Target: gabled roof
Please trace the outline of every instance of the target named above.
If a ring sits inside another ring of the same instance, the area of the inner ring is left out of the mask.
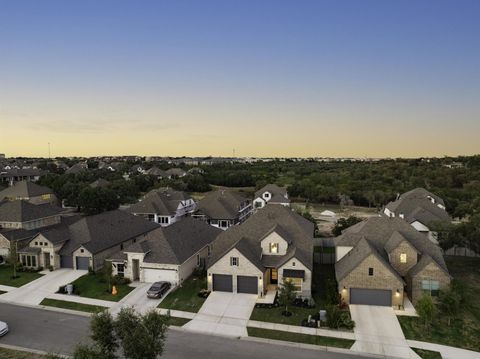
[[[168,175],[166,172],[155,166],[153,167],[152,167],[146,171],[146,174],[149,175],[165,178],[169,176]]]
[[[394,243],[387,244],[391,239],[393,234],[396,232],[413,246],[422,256],[427,255],[431,256],[444,271],[448,271],[446,264],[444,260],[442,251],[439,246],[430,241],[425,235],[418,232],[412,226],[402,219],[397,217],[393,218],[383,217],[372,217],[367,220],[356,224],[343,231],[341,235],[335,238],[335,242],[336,246],[346,246],[355,247],[363,237],[387,260],[388,256],[385,247],[391,247]],[[399,235],[395,235],[393,242],[400,240]]]
[[[176,212],[180,203],[187,200],[191,199],[191,197],[185,193],[180,191],[176,191],[168,188],[162,188],[160,189],[151,191],[145,195],[145,197],[139,202],[130,206],[128,210],[130,213],[143,214],[174,215]]]
[[[47,187],[41,186],[29,181],[21,181],[17,182],[12,186],[0,191],[0,201],[6,198],[13,199],[26,199],[34,197],[41,196],[47,194],[54,194],[53,190]]]
[[[209,262],[209,268],[228,253],[233,248],[237,248],[250,261],[260,269],[263,270],[268,266],[279,266],[294,257],[303,263],[307,268],[312,269],[313,263],[313,240],[314,224],[304,218],[293,211],[289,208],[282,206],[266,206],[263,210],[256,213],[240,225],[231,227],[219,235]],[[267,255],[261,256],[261,242],[268,234],[278,230],[281,234],[290,244],[286,255]]]
[[[0,222],[14,222],[18,223],[31,221],[58,215],[62,212],[61,208],[48,204],[42,204],[36,205],[23,200],[17,200],[13,201],[7,201],[0,203]]]
[[[159,227],[156,223],[150,222],[142,218],[120,210],[114,210],[83,218],[69,226],[69,233],[70,239],[60,251],[60,254],[69,254],[81,246],[85,247],[89,251],[94,254],[129,240],[145,234]]]
[[[288,194],[286,188],[277,186],[276,184],[268,184],[259,190],[255,192],[255,198],[262,197],[263,193],[268,192],[272,194],[272,197],[277,196],[278,199],[283,198],[283,200],[288,200],[284,197]]]
[[[128,253],[145,253],[144,263],[173,264],[179,265],[183,263],[203,248],[214,241],[223,230],[210,226],[206,222],[188,217],[167,227],[161,227],[147,233],[145,241],[140,242],[126,248],[123,252]]]
[[[384,266],[387,269],[400,281],[404,284],[405,283],[399,274],[394,270],[390,264],[378,251],[365,237],[362,237],[354,248],[350,251],[335,264],[335,268],[336,278],[338,282],[344,278],[362,263],[365,259],[371,255],[375,256]]]
[[[170,176],[176,176],[181,177],[186,175],[186,173],[183,169],[179,168],[173,168],[169,169],[165,172]]]
[[[216,190],[218,191],[209,192],[198,204],[198,212],[212,219],[234,219],[238,217],[241,208],[241,204],[248,200],[238,192],[225,190]]]
[[[105,188],[109,186],[110,184],[110,182],[104,179],[100,178],[93,182],[88,185],[92,188]]]
[[[390,253],[398,247],[404,241],[409,244],[412,248],[418,252],[411,242],[408,241],[402,234],[397,231],[396,231],[394,232],[393,232],[389,239],[386,243],[384,247],[385,251],[388,253]]]

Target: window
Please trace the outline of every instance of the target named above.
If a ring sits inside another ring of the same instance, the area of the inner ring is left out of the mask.
[[[239,258],[237,257],[230,257],[230,265],[233,266],[239,266]]]
[[[26,266],[26,256],[24,255],[21,256],[21,261],[23,266]]]
[[[38,242],[33,243],[35,244],[36,247],[38,244]]]
[[[167,217],[159,217],[159,223],[164,224],[168,224],[169,222],[169,218]]]
[[[36,267],[36,256],[32,256],[31,259],[32,263],[32,267]]]
[[[210,245],[208,245],[207,248],[207,254],[210,258],[211,253],[211,249],[212,250]]]
[[[296,263],[294,262],[292,262],[292,267],[295,267]]]
[[[219,221],[221,229],[222,228],[228,228],[228,225],[229,221],[225,220],[220,220],[222,221]]]
[[[374,274],[374,269],[370,267],[368,270],[368,274],[369,276],[373,276]]]
[[[269,197],[270,199],[270,193],[266,192],[265,194],[264,192],[264,198],[268,199]]]
[[[422,291],[427,294],[432,295],[430,296],[437,297],[439,294],[439,281],[431,280],[422,280]]]
[[[123,250],[124,247],[123,242],[120,246],[120,250]]]
[[[84,248],[80,249],[80,253],[84,253],[84,249],[82,249]]]
[[[275,254],[279,253],[279,244],[277,243],[270,243],[269,246],[270,253],[275,253]]]
[[[405,253],[401,253],[400,256],[400,263],[407,263],[407,254]]]
[[[302,291],[302,279],[300,278],[285,278],[285,280],[287,280],[291,281],[294,286],[296,292],[298,292]]]
[[[120,277],[124,277],[124,264],[117,264],[117,275]]]
[[[31,265],[31,256],[27,256],[27,266],[30,267]]]
[[[196,259],[197,265],[196,263],[197,267],[200,266],[201,261],[200,260],[200,256],[198,253]]]

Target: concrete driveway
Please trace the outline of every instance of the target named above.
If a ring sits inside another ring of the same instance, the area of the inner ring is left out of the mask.
[[[52,271],[42,271],[43,276],[23,286],[10,291],[1,297],[2,300],[20,304],[38,305],[46,297],[58,291],[60,286],[65,285],[74,281],[78,278],[88,273],[86,270],[76,270],[63,268]]]
[[[183,327],[187,329],[207,334],[212,334],[236,337],[248,336],[246,328],[247,324],[255,305],[257,299],[257,295],[251,294],[238,294],[223,292],[212,292],[198,312],[192,320]]]
[[[157,307],[160,303],[175,287],[172,287],[162,298],[158,299],[152,299],[147,297],[147,290],[151,287],[152,283],[133,283],[131,284],[137,287],[117,303],[111,307],[110,312],[114,315],[118,314],[123,307],[133,307],[137,311],[143,314],[152,309]]]
[[[392,307],[357,305],[350,305],[350,310],[352,318],[355,322],[354,332],[356,340],[351,349],[358,352],[368,353],[382,355],[389,357],[416,359],[421,359],[409,346],[404,336],[403,332]]]

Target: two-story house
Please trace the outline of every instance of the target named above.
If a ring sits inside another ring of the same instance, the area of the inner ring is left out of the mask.
[[[286,188],[280,187],[274,184],[268,184],[256,192],[255,193],[255,198],[253,202],[254,209],[263,208],[267,203],[276,204],[280,204],[286,206],[290,206],[290,202]]]
[[[414,305],[424,292],[433,296],[438,296],[440,290],[448,287],[451,279],[440,247],[432,242],[401,218],[372,217],[344,230],[340,236],[335,238],[336,252],[336,260],[335,269],[339,292],[343,300],[348,304],[356,304],[390,306],[397,308],[403,306],[406,293]]]
[[[24,200],[34,204],[44,204],[48,203],[53,204],[58,204],[58,200],[54,192],[50,188],[38,185],[32,182],[28,181],[22,181],[18,182],[15,182],[12,186],[0,191],[0,202],[6,200],[10,201],[19,200]]]
[[[252,212],[252,208],[251,201],[236,191],[230,191],[221,189],[207,193],[203,199],[199,201],[194,217],[204,220],[211,225],[225,230],[234,225],[242,223],[249,217]]]
[[[187,194],[183,192],[173,190],[169,188],[160,188],[162,189],[153,190],[146,194],[144,198],[137,203],[129,207],[128,211],[136,216],[140,216],[152,222],[158,223],[163,226],[168,226],[180,220],[181,218],[194,212],[196,208],[196,204],[192,198]]]
[[[401,195],[394,201],[387,204],[383,210],[383,214],[389,217],[397,217],[402,219],[409,223],[418,231],[427,235],[430,240],[436,243],[437,234],[430,229],[434,222],[451,222],[452,220],[446,210],[444,201],[436,195],[422,188],[416,188]]]
[[[311,297],[311,290],[313,259],[313,242],[314,224],[299,215],[287,207],[279,205],[269,205],[263,210],[257,212],[240,225],[231,228],[221,234],[217,239],[210,259],[208,263],[208,289],[212,291],[219,291],[256,294],[261,298],[269,293],[273,293],[272,300],[277,289],[286,279],[292,281],[295,286],[297,296],[307,298]]]

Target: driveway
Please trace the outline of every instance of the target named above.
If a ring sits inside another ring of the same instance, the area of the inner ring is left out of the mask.
[[[59,287],[72,282],[83,275],[87,274],[87,270],[76,270],[63,268],[51,272],[49,271],[42,271],[43,276],[23,286],[10,291],[2,295],[1,299],[9,302],[21,304],[38,305],[46,297],[58,291]]]
[[[356,340],[351,350],[367,353],[382,355],[399,358],[421,359],[409,346],[404,336],[403,332],[392,307],[357,305],[350,305],[350,310],[352,318],[355,322],[354,332]]]
[[[123,298],[117,303],[111,307],[110,312],[114,315],[118,314],[123,307],[133,307],[137,311],[143,314],[149,310],[157,307],[160,303],[174,288],[173,286],[162,298],[158,299],[152,299],[147,297],[147,290],[151,287],[152,283],[135,283],[131,285],[136,285],[136,288]]]
[[[207,299],[199,311],[191,321],[184,325],[186,329],[207,334],[212,334],[236,337],[248,336],[246,328],[247,324],[255,305],[258,296],[253,294],[238,294],[223,292],[212,292]]]

